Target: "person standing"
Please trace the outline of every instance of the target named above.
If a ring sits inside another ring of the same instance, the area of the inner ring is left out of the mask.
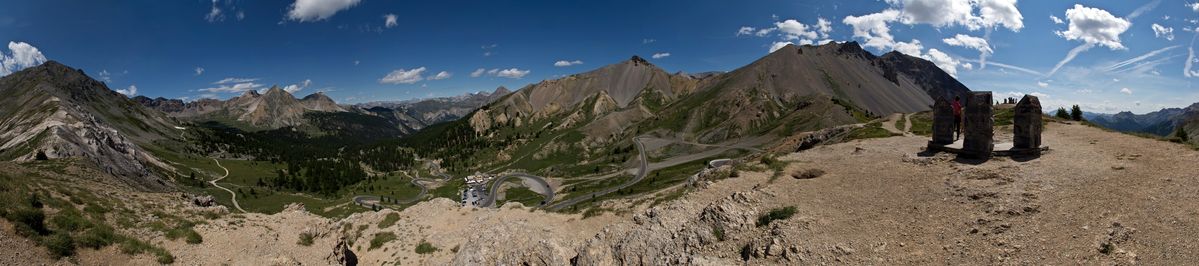
[[[960,101],[960,96],[955,96],[952,105],[954,115],[953,130],[955,134],[954,141],[958,140],[961,134],[962,116],[962,105]]]

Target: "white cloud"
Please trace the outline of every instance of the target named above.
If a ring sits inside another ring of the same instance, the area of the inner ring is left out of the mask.
[[[1185,5],[1193,10],[1193,11],[1198,12],[1199,12],[1199,2],[1194,3],[1187,4]]]
[[[901,10],[900,22],[908,25],[919,24],[928,24],[938,28],[950,26],[962,26],[972,31],[987,28],[1002,26],[1016,32],[1023,28],[1023,17],[1016,6],[1016,0],[916,0],[896,1],[892,0],[887,2]],[[976,7],[978,15],[974,13]]]
[[[106,83],[111,83],[112,81],[111,77],[111,73],[106,70],[103,70],[98,73],[97,74],[97,79]]]
[[[418,82],[424,80],[422,76],[423,72],[426,71],[426,67],[421,67],[409,70],[402,69],[398,69],[391,72],[378,81],[382,84],[410,84]]]
[[[1125,94],[1130,95],[1133,93],[1131,89],[1127,88],[1122,88],[1120,91],[1120,92]]]
[[[205,20],[209,22],[215,22],[224,20],[222,9],[219,8],[218,4],[219,0],[212,0],[212,6],[209,13],[205,16]]]
[[[890,33],[890,29],[888,23],[896,21],[901,14],[898,10],[888,9],[881,12],[860,16],[848,16],[843,19],[843,23],[849,25],[853,28],[853,37],[865,40],[863,46],[868,48],[872,47],[880,50],[884,50],[894,45],[894,38]]]
[[[479,77],[483,75],[486,71],[484,68],[479,68],[471,73],[470,76],[471,77]]]
[[[131,97],[137,95],[138,88],[134,85],[130,85],[127,89],[118,89],[115,91],[126,96]]]
[[[568,67],[570,66],[583,64],[583,61],[579,60],[567,61],[569,60],[560,60],[556,62],[555,61],[554,66],[559,67]]]
[[[968,70],[972,70],[974,69],[974,65],[970,63],[964,63],[960,65],[962,68]]]
[[[956,77],[957,71],[957,67],[960,62],[946,54],[934,48],[928,50],[928,51],[924,58],[932,62],[944,71],[952,76]]]
[[[1038,87],[1042,88],[1046,88],[1050,85],[1048,83],[1039,81],[1036,83]]]
[[[957,34],[955,37],[943,39],[946,44],[953,46],[959,46],[978,50],[980,54],[979,59],[980,69],[986,68],[986,58],[994,53],[986,39],[961,34]]]
[[[754,34],[755,36],[760,37],[764,37],[778,29],[776,28],[772,27],[770,28],[766,28],[760,29],[756,32]]]
[[[263,87],[263,85],[261,84],[250,82],[243,82],[230,85],[228,84],[221,84],[220,86],[216,87],[201,89],[199,91],[215,93],[227,92],[228,93],[238,93],[256,89]]]
[[[896,51],[910,56],[917,57],[921,57],[923,48],[921,41],[914,39],[910,42],[898,42],[894,44],[894,51]]]
[[[769,49],[769,52],[772,53],[786,46],[786,45],[790,45],[794,43],[791,42],[774,42]]]
[[[196,76],[202,75],[205,70],[203,67],[196,67],[194,70]]]
[[[1088,44],[1095,44],[1105,46],[1113,50],[1120,50],[1127,49],[1122,45],[1119,35],[1126,31],[1132,23],[1125,19],[1117,17],[1105,10],[1083,6],[1075,3],[1074,7],[1066,11],[1066,16],[1069,21],[1068,31],[1057,31],[1056,34],[1068,40],[1078,40]]]
[[[339,11],[347,9],[358,4],[361,0],[296,0],[289,8],[287,15],[287,19],[302,22],[313,22],[328,19]]]
[[[1079,94],[1090,94],[1094,92],[1093,90],[1089,89],[1079,89],[1075,91],[1075,92]]]
[[[808,26],[792,19],[789,19],[782,22],[776,22],[775,26],[784,34],[784,38],[788,40],[802,39],[806,39],[810,40],[820,38],[817,32],[810,30]]]
[[[662,58],[669,57],[671,54],[667,52],[662,52],[664,53],[656,53],[651,56],[654,59],[658,59]]]
[[[1168,51],[1174,49],[1181,47],[1181,45],[1175,45],[1158,49],[1150,52],[1143,55],[1139,56],[1123,61],[1114,64],[1106,67],[1102,70],[1107,71],[1116,71],[1129,66],[1135,67],[1145,65],[1143,64],[1137,64],[1141,62],[1157,55]],[[1118,79],[1114,79],[1114,81],[1118,81]]]
[[[980,0],[976,3],[979,5],[979,11],[982,26],[987,27],[1003,26],[1013,31],[1020,31],[1024,26],[1022,22],[1023,17],[1016,6],[1018,0]]]
[[[37,66],[48,60],[36,47],[24,42],[9,42],[8,47],[8,55],[0,49],[0,76],[4,76],[21,70],[30,67]]]
[[[297,84],[291,84],[284,87],[283,90],[289,93],[293,93],[293,94],[304,89],[305,88],[309,87],[311,84],[311,79],[307,79],[302,82]]]
[[[816,25],[816,29],[820,34],[822,38],[827,38],[832,31],[832,26],[831,22],[826,19],[822,17],[819,17]]]
[[[747,35],[751,35],[755,32],[755,28],[754,27],[742,26],[735,35],[736,36]]]
[[[241,83],[251,82],[259,80],[259,78],[238,78],[230,77],[218,81],[211,84],[219,85],[220,84]]]
[[[394,14],[387,14],[383,16],[385,20],[385,26],[386,28],[390,28],[394,27],[398,25],[397,18],[398,20],[398,16]]]
[[[440,71],[435,75],[429,78],[429,80],[440,80],[447,79],[453,76],[452,75],[452,74],[446,71]]]
[[[1061,19],[1058,17],[1054,15],[1050,15],[1050,19],[1056,24],[1064,24],[1065,22]]]
[[[501,77],[516,79],[522,78],[531,72],[530,70],[522,70],[515,68],[508,68],[510,69],[499,70],[496,74],[496,76]]]
[[[1165,27],[1154,22],[1151,26],[1152,30],[1154,31],[1155,37],[1164,38],[1171,41],[1175,38],[1173,33],[1174,29],[1171,27]]]

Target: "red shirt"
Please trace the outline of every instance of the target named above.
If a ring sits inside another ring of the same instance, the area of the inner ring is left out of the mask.
[[[960,116],[962,107],[959,101],[954,101],[952,104],[952,106],[954,113],[955,116]]]

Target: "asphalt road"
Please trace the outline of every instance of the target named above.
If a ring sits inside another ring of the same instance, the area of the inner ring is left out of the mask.
[[[352,198],[352,201],[359,205],[364,207],[369,206],[373,204],[377,204],[382,207],[384,207],[380,202],[380,196],[370,195],[357,195]],[[421,189],[420,193],[414,197],[410,199],[399,201],[395,204],[406,204],[414,202],[424,198],[428,191],[427,187],[419,182],[417,182],[423,180],[418,176],[412,179],[411,183],[415,185]],[[426,180],[429,181],[434,181],[432,180]]]
[[[507,174],[498,178],[492,182],[488,195],[480,206],[483,207],[499,207],[495,205],[499,187],[506,181],[511,178],[520,178],[530,180],[532,180],[542,186],[543,186],[547,194],[543,194],[545,197],[543,204],[537,207],[543,207],[554,199],[554,191],[544,179],[543,177],[520,173],[515,173],[511,174]]]
[[[633,140],[637,145],[639,153],[640,167],[634,178],[620,185],[603,190],[591,193],[562,201],[546,207],[546,209],[557,211],[564,209],[578,203],[605,195],[633,185],[641,181],[646,177],[648,170],[648,157],[647,157],[644,145],[641,141],[641,137],[635,137]]]

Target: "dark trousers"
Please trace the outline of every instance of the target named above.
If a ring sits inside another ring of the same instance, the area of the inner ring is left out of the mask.
[[[955,141],[961,135],[961,131],[962,119],[961,115],[955,115],[955,118],[953,124],[953,131],[955,134]]]

